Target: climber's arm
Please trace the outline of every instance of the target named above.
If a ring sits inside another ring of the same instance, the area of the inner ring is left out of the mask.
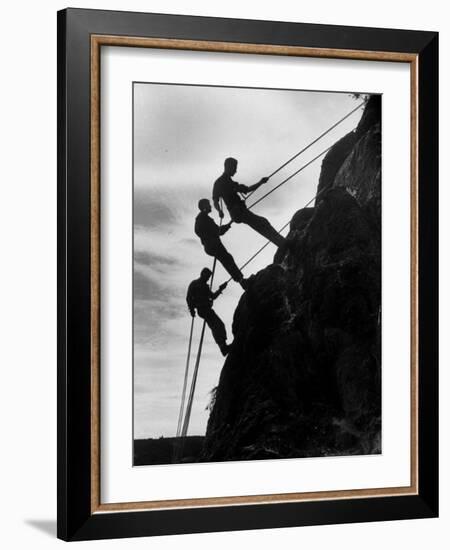
[[[238,191],[241,193],[247,194],[259,188],[259,187],[267,182],[269,178],[268,177],[264,177],[258,182],[251,186],[247,186],[240,184],[238,184]]]
[[[226,287],[228,283],[226,282],[224,283],[223,283],[219,286],[217,291],[211,294],[212,299],[214,300],[223,292]]]
[[[220,205],[221,194],[220,189],[220,182],[216,181],[213,188],[212,199],[213,197],[213,203],[215,208],[218,212],[221,219],[225,216],[222,209]]]
[[[219,235],[223,235],[229,230],[231,226],[231,222],[228,223],[220,227],[219,228]]]

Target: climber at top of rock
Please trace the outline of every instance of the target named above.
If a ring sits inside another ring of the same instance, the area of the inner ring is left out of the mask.
[[[279,247],[285,243],[285,238],[275,230],[266,218],[257,215],[251,212],[247,207],[245,203],[240,197],[238,193],[247,194],[257,189],[262,185],[267,182],[269,178],[265,177],[255,184],[251,186],[247,186],[234,181],[231,177],[236,173],[238,162],[235,158],[229,158],[225,159],[224,166],[224,172],[215,182],[213,188],[213,199],[214,205],[218,212],[220,217],[223,218],[224,214],[220,204],[222,198],[226,205],[233,223],[244,223],[262,235],[277,246]]]
[[[227,355],[231,346],[226,343],[227,337],[225,325],[212,308],[213,302],[223,291],[226,287],[227,283],[221,284],[216,292],[212,292],[208,285],[208,281],[212,274],[210,268],[203,268],[198,279],[193,280],[189,285],[186,298],[187,304],[192,317],[194,317],[196,309],[199,316],[207,323],[212,333],[214,339],[223,355]]]
[[[223,235],[230,229],[231,223],[226,224],[222,226],[217,225],[213,219],[209,215],[212,209],[209,200],[204,198],[199,200],[198,207],[200,212],[197,216],[195,222],[195,233],[200,239],[206,253],[219,261],[230,275],[234,281],[238,282],[246,290],[246,280],[234,260],[231,254],[227,251],[219,237]]]

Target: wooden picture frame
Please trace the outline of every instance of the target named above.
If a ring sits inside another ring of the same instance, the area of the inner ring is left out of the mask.
[[[58,13],[58,537],[67,540],[79,540],[355,522],[434,517],[438,515],[438,396],[437,347],[438,292],[437,288],[438,110],[438,34],[433,32],[365,28],[76,9],[67,9]],[[319,58],[356,59],[408,63],[411,69],[411,386],[411,483],[409,487],[279,494],[103,504],[100,498],[100,194],[100,51],[103,46],[150,48]]]

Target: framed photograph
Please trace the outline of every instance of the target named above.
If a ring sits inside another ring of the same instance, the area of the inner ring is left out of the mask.
[[[438,34],[431,32],[73,9],[58,12],[58,538],[77,540],[433,517],[438,515],[437,231],[438,159]]]

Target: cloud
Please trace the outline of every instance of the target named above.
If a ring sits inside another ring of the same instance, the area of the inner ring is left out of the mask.
[[[176,258],[162,255],[146,251],[139,250],[134,253],[134,262],[146,266],[156,266],[157,270],[159,266],[164,269],[176,267],[181,262]]]
[[[188,246],[192,247],[193,246],[198,247],[198,240],[199,239],[195,238],[196,239],[187,237],[185,238],[181,238],[179,241],[180,244],[184,246]]]
[[[155,196],[151,196],[147,193],[137,190],[134,197],[134,224],[138,226],[143,226],[149,228],[156,227],[169,226],[177,222],[176,213],[171,208],[169,202],[160,200]]]

